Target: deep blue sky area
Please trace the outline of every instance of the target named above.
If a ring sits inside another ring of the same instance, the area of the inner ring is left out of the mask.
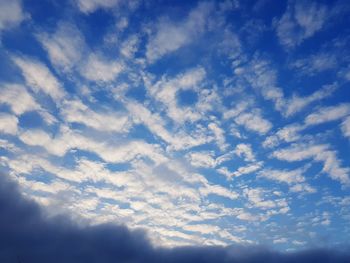
[[[46,224],[55,224],[58,215],[68,218],[68,224],[82,236],[110,224],[120,226],[134,239],[134,229],[141,229],[144,240],[137,244],[130,241],[133,246],[147,246],[148,253],[161,253],[166,258],[177,251],[185,258],[189,255],[182,251],[183,246],[199,249],[209,246],[214,249],[203,253],[226,255],[226,246],[233,248],[255,247],[257,255],[265,250],[283,253],[321,250],[310,257],[349,247],[350,229],[350,84],[350,5],[348,1],[303,1],[244,0],[206,1],[76,0],[58,1],[0,0],[0,170],[3,182],[9,179],[17,184],[19,198],[39,211],[45,219],[35,215]],[[153,247],[163,247],[156,251]]]

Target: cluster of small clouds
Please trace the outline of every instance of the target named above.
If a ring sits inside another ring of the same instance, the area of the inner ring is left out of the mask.
[[[264,225],[272,229],[270,220],[278,216],[291,219],[295,199],[323,192],[314,182],[317,176],[313,168],[320,165],[322,173],[345,189],[350,185],[350,168],[345,165],[335,147],[318,139],[310,130],[339,121],[339,130],[347,141],[350,137],[350,103],[344,102],[327,106],[315,106],[333,95],[341,87],[336,81],[322,86],[307,95],[290,94],[280,85],[279,72],[270,59],[257,53],[246,54],[238,34],[232,30],[225,18],[225,12],[239,9],[239,4],[233,0],[218,4],[213,2],[199,2],[184,18],[176,20],[163,15],[152,24],[144,25],[142,34],[120,35],[118,59],[101,49],[91,47],[78,26],[71,22],[58,22],[53,31],[36,32],[33,36],[45,52],[48,60],[19,53],[8,53],[9,60],[17,71],[19,81],[12,83],[0,83],[0,103],[5,109],[0,115],[0,148],[8,154],[0,157],[0,164],[20,185],[25,193],[47,208],[50,213],[62,212],[71,214],[79,220],[93,224],[115,221],[133,228],[144,227],[151,233],[153,243],[171,246],[184,245],[225,245],[233,243],[249,244],[257,242],[245,226],[252,226],[255,230]],[[219,58],[224,51],[231,72],[227,82],[235,86],[232,91],[223,92],[209,67],[203,63],[173,72],[155,74],[150,67],[201,40],[208,32],[214,35],[224,32],[222,36],[215,38],[214,46],[221,46]],[[326,5],[301,1],[289,1],[285,13],[274,21],[276,36],[283,48],[290,52],[321,30],[331,15]],[[336,57],[328,54],[319,54],[289,62],[289,68],[301,70],[309,77],[335,67]],[[0,32],[19,25],[23,20],[28,18],[19,1],[0,1]],[[129,5],[130,10],[138,7],[137,1],[124,2],[116,0],[79,0],[74,4],[83,15],[88,16],[98,10],[117,10],[122,5]],[[44,123],[38,127],[24,127],[21,120],[27,113],[36,113]],[[304,241],[275,235],[270,242],[278,244],[306,245]],[[323,212],[310,225],[329,226],[332,221],[330,213]],[[179,103],[180,92],[194,92],[196,101],[187,106]],[[133,88],[142,86],[147,97],[142,101],[131,98],[127,93]],[[97,92],[107,93],[106,98],[99,98]],[[123,20],[124,30],[129,24]],[[296,116],[305,116],[301,122]],[[302,164],[293,169],[295,163]],[[260,96],[265,103],[259,103]]]
[[[72,262],[76,261],[91,262],[129,261],[138,263],[147,262],[233,262],[277,262],[289,262],[293,261],[302,262],[347,262],[349,258],[349,253],[341,250],[321,249],[290,253],[281,253],[256,246],[247,246],[239,245],[226,247],[218,246],[206,246],[169,248],[153,247],[143,230],[131,230],[125,226],[109,224],[100,224],[92,226],[78,226],[72,219],[52,218],[47,218],[39,206],[19,193],[18,188],[4,177],[0,177],[0,209],[2,216],[0,227],[1,232],[0,241],[3,245],[0,254],[0,259],[5,262],[24,260],[28,262]],[[199,226],[191,225],[186,225],[185,229],[190,232],[197,232],[204,234],[219,231],[218,227],[204,224]],[[321,218],[316,218],[312,221],[328,225],[328,213],[323,213]],[[285,238],[275,239],[275,243],[287,242]],[[93,201],[88,202],[84,201],[83,206],[93,205]],[[16,225],[16,228],[10,227],[4,222],[9,222]],[[63,188],[67,186],[60,184],[55,184],[56,188]],[[230,236],[229,233],[220,231],[221,236]],[[34,188],[43,189],[42,185],[37,184]],[[42,247],[46,248],[45,254],[42,251]],[[174,231],[168,230],[170,236]],[[303,242],[294,241],[295,244]]]

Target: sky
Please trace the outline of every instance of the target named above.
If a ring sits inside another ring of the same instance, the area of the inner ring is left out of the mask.
[[[316,249],[341,249],[349,247],[350,227],[350,85],[350,5],[348,1],[294,1],[252,0],[200,1],[42,0],[0,0],[0,160],[1,184],[6,185],[8,179],[19,186],[14,192],[23,203],[25,211],[33,209],[32,218],[50,230],[48,236],[70,229],[81,238],[91,237],[91,246],[105,240],[119,240],[121,236],[109,237],[109,232],[122,233],[130,237],[134,252],[141,246],[148,253],[162,253],[187,257],[209,246],[208,255],[226,255],[226,246],[263,247],[282,252]],[[14,194],[2,187],[1,200],[15,200]],[[6,227],[12,220],[0,220],[1,229]],[[182,251],[185,245],[199,250]],[[67,225],[56,219],[64,216]],[[6,206],[10,218],[15,213]],[[58,232],[51,229],[56,223]]]

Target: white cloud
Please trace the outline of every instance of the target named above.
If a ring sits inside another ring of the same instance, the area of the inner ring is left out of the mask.
[[[241,143],[237,145],[234,151],[236,155],[240,157],[244,157],[244,160],[250,162],[254,161],[255,159],[255,157],[251,146],[252,145],[248,144]]]
[[[234,200],[238,198],[239,196],[238,194],[222,186],[218,185],[216,185],[206,184],[205,187],[203,187],[199,188],[200,193],[205,196],[212,194],[228,198],[232,200]]]
[[[277,81],[277,72],[270,64],[266,59],[259,58],[258,56],[254,56],[252,60],[243,68],[244,72],[240,77],[247,81],[251,87],[255,89],[257,92],[261,93],[263,97],[267,100],[272,100],[275,104],[275,108],[280,111],[282,111],[284,106],[284,97],[283,90],[278,86]]]
[[[109,111],[101,112],[97,112],[93,110],[78,100],[68,100],[63,103],[60,111],[66,122],[72,122],[81,123],[87,126],[101,131],[124,132],[128,131],[130,127],[130,123],[127,114],[119,112]]]
[[[273,243],[276,244],[283,244],[288,242],[288,239],[286,238],[280,238],[273,240]]]
[[[337,157],[335,152],[329,149],[329,145],[322,144],[318,145],[305,145],[295,144],[288,148],[278,150],[273,152],[272,156],[278,159],[287,161],[291,162],[312,159],[318,162],[323,162],[323,172],[327,174],[333,179],[338,181],[345,185],[350,184],[350,179],[349,175],[350,169],[341,166],[341,161]]]
[[[261,176],[270,180],[288,184],[291,192],[296,192],[313,193],[317,190],[307,184],[306,181],[304,174],[308,167],[308,166],[301,168],[292,170],[288,170],[284,169],[285,170],[269,169],[265,169],[259,172],[259,176]]]
[[[62,88],[59,82],[56,78],[45,65],[38,61],[27,58],[21,57],[11,57],[16,64],[21,70],[22,74],[24,77],[28,86],[32,88],[34,92],[41,92],[45,93],[51,97],[56,101],[58,101],[64,97],[65,93]]]
[[[302,97],[296,94],[294,94],[291,98],[287,99],[286,98],[285,104],[284,115],[288,117],[300,111],[310,104],[314,102],[318,101],[330,96],[337,87],[336,85],[327,85],[320,89],[320,90],[316,91],[308,96]]]
[[[186,158],[190,161],[191,165],[196,166],[194,167],[214,168],[218,166],[224,162],[231,160],[234,153],[232,152],[228,152],[215,158],[215,154],[214,151],[199,151],[195,152],[190,152],[186,154]]]
[[[247,188],[243,190],[244,197],[245,196],[253,207],[258,208],[263,210],[267,210],[275,208],[277,208],[281,210],[277,213],[286,213],[289,209],[288,203],[287,203],[286,199],[283,198],[279,199],[266,199],[268,198],[268,194],[267,193],[264,189],[260,188]]]
[[[240,125],[244,126],[247,130],[250,130],[256,132],[260,134],[266,134],[272,127],[272,123],[262,117],[258,111],[254,111],[252,112],[246,112],[239,115],[234,119],[237,124]]]
[[[226,176],[227,180],[232,180],[233,177],[236,177],[247,174],[250,174],[257,171],[261,169],[263,165],[263,162],[255,162],[257,163],[252,163],[245,166],[243,166],[239,167],[236,171],[232,172],[227,169],[226,167],[222,167],[218,169],[217,168],[217,172]]]
[[[313,36],[314,34],[322,29],[325,23],[328,18],[328,12],[327,7],[323,5],[315,2],[301,1],[289,1],[286,11],[279,21],[277,21],[276,26],[277,35],[281,44],[288,48],[292,48],[297,46],[301,44],[304,40]]]
[[[299,124],[290,124],[278,130],[275,134],[270,136],[266,138],[262,144],[264,148],[271,148],[277,146],[281,141],[288,142],[293,142],[299,140],[302,136],[298,133],[304,129],[304,126]]]
[[[26,17],[26,16],[22,9],[21,1],[19,0],[10,0],[12,1],[4,0],[0,0],[0,34],[2,30],[7,30],[11,28],[19,25]]]
[[[76,0],[78,7],[80,11],[86,14],[92,13],[98,9],[103,8],[103,9],[107,9],[112,8],[116,6],[120,3],[120,0]]]
[[[249,104],[248,102],[241,102],[236,105],[235,106],[235,107],[225,111],[223,114],[223,118],[225,119],[229,119],[237,117],[237,116],[243,112],[248,108]]]
[[[46,110],[41,107],[35,100],[33,97],[24,86],[16,84],[3,84],[1,87],[1,91],[2,93],[0,99],[0,103],[4,104],[9,105],[13,113],[20,115],[26,112],[33,111],[37,111],[42,117],[45,122],[49,124],[52,124],[57,121],[55,117]]]
[[[171,119],[177,123],[182,124],[187,121],[193,122],[198,120],[202,117],[200,113],[196,110],[196,107],[179,107],[177,104],[177,100],[176,95],[179,90],[190,90],[198,91],[201,84],[205,79],[206,73],[203,68],[199,67],[200,68],[196,68],[188,70],[185,73],[177,75],[177,76],[171,79],[163,79],[148,87],[149,92],[155,99],[164,104],[166,108],[167,114]]]
[[[0,113],[0,132],[9,134],[14,135],[18,134],[17,133],[18,127],[18,120],[16,116],[10,114],[4,113]]]
[[[289,188],[291,192],[295,192],[310,193],[314,193],[318,191],[313,187],[312,187],[309,185],[305,183],[298,183],[296,184],[289,187],[291,188]]]
[[[324,53],[318,53],[307,57],[302,59],[298,59],[289,65],[293,68],[297,69],[299,73],[312,76],[318,73],[335,68],[336,68],[337,64],[337,58],[334,54],[328,53],[322,52]]]
[[[225,135],[225,131],[216,123],[212,122],[208,124],[209,131],[210,129],[213,133],[218,146],[220,149],[220,150],[224,151],[228,146],[228,145],[226,142]]]
[[[236,177],[239,176],[246,174],[249,174],[259,170],[263,165],[263,163],[261,162],[255,162],[257,163],[250,164],[246,166],[239,167],[236,171],[232,173],[232,176]]]
[[[342,123],[341,128],[344,135],[344,136],[349,137],[350,137],[350,117],[347,117]]]
[[[82,35],[76,26],[66,23],[60,23],[56,30],[53,34],[41,33],[36,36],[48,54],[51,62],[53,65],[64,71],[68,71],[81,59],[82,55],[87,49],[84,39]]]
[[[301,132],[311,126],[337,120],[342,119],[350,114],[350,106],[347,104],[341,104],[336,106],[322,107],[317,110],[317,111],[310,114],[304,119],[304,124],[300,124],[296,123],[288,125],[277,131],[274,135],[268,136],[262,144],[266,148],[272,148],[278,146],[282,142],[294,142],[300,140],[302,137]]]
[[[11,152],[18,152],[19,150],[19,148],[14,144],[6,140],[2,139],[0,139],[0,148],[4,149]],[[1,158],[0,160],[0,165],[1,163]]]
[[[333,91],[337,88],[337,84],[327,85],[309,95],[305,96],[301,96],[297,94],[293,94],[291,98],[284,97],[283,89],[279,87],[277,81],[278,77],[277,72],[267,60],[255,56],[250,63],[247,64],[244,68],[245,74],[239,77],[247,81],[257,92],[261,93],[264,98],[271,101],[275,104],[275,109],[281,112],[285,117],[289,117],[302,110],[312,103],[325,98],[331,95]]]
[[[306,170],[302,168],[298,169],[292,170],[281,170],[265,169],[259,172],[259,176],[260,175],[268,179],[286,183],[289,184],[300,183],[305,181],[305,176],[304,178],[303,174]]]
[[[196,167],[212,168],[216,166],[216,161],[214,157],[214,152],[191,152],[186,155],[192,165]]]
[[[121,45],[120,49],[120,53],[127,58],[133,58],[138,49],[139,44],[140,41],[138,36],[136,35],[132,35],[126,39]]]
[[[350,104],[340,104],[336,106],[323,107],[321,108],[316,112],[312,113],[307,116],[304,121],[306,125],[314,125],[321,124],[327,122],[338,120],[349,115],[350,115]]]
[[[168,150],[177,150],[186,149],[206,143],[212,140],[207,136],[200,133],[196,134],[196,132],[192,130],[191,136],[183,131],[177,132],[172,133],[166,129],[166,123],[160,115],[156,113],[152,113],[149,109],[142,105],[138,103],[132,101],[124,100],[124,104],[127,109],[130,113],[130,116],[136,124],[142,123],[153,133],[160,138],[169,144],[168,146]]]
[[[196,224],[192,225],[186,225],[182,227],[184,230],[192,232],[197,232],[203,234],[210,234],[214,232],[217,232],[221,230],[218,226],[216,226],[205,224]]]
[[[155,34],[151,34],[148,41],[146,48],[146,57],[151,63],[159,59],[165,55],[175,51],[184,46],[190,43],[197,37],[205,31],[208,17],[213,8],[212,4],[204,2],[198,5],[195,9],[190,12],[187,18],[183,21],[178,23],[176,22],[169,21],[165,19],[160,20],[157,25]]]
[[[20,115],[28,111],[39,110],[41,107],[37,103],[33,97],[26,89],[24,86],[16,84],[4,84],[2,85],[1,86],[1,92],[0,103],[6,104],[10,106],[12,111],[17,115]]]
[[[40,146],[46,149],[50,153],[57,156],[63,156],[70,150],[77,149],[89,151],[95,153],[107,162],[118,163],[127,162],[140,157],[148,157],[156,163],[164,162],[166,159],[161,153],[160,146],[149,144],[143,141],[131,141],[115,144],[97,141],[74,132],[66,128],[61,128],[60,133],[56,136],[54,138],[46,132],[42,130],[28,130],[20,134],[19,137],[22,141],[28,145],[35,146]]]
[[[52,182],[48,183],[41,182],[39,181],[29,180],[22,176],[17,178],[18,182],[20,183],[21,187],[24,187],[30,189],[30,191],[41,192],[54,194],[58,194],[59,192],[68,190],[68,189],[72,187],[70,185],[59,180],[56,180]]]
[[[115,80],[122,71],[124,67],[121,62],[114,61],[112,60],[108,60],[99,55],[91,53],[88,57],[86,63],[80,67],[80,74],[88,80],[98,82],[109,82]]]

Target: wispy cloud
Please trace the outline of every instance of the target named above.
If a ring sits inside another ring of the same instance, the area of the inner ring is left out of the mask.
[[[301,44],[305,40],[313,36],[314,34],[322,29],[329,15],[329,11],[325,5],[314,2],[300,1],[289,1],[286,12],[284,14],[276,23],[276,29],[277,35],[281,44],[288,48],[293,48]]]
[[[23,76],[28,86],[31,87],[34,92],[42,92],[50,96],[53,100],[58,102],[60,100],[65,96],[65,93],[56,77],[50,71],[44,64],[34,59],[27,58],[15,56],[12,58],[15,63],[20,69]]]
[[[56,31],[52,34],[48,34],[44,32],[39,33],[37,37],[40,42],[49,55],[50,60],[53,65],[65,71],[69,71],[72,67],[76,66],[82,57],[83,53],[86,52],[87,47],[84,38],[76,26],[68,23],[60,23],[57,27]]]
[[[295,161],[299,161],[311,159],[315,161],[323,163],[323,172],[327,174],[333,179],[339,181],[345,185],[350,185],[350,179],[349,174],[350,169],[342,167],[341,162],[337,157],[336,152],[330,149],[329,145],[314,145],[306,146],[295,144],[288,148],[277,150],[273,152],[272,156],[278,159],[292,162]]]
[[[169,21],[168,19],[164,18],[158,22],[154,34],[149,35],[149,41],[147,45],[146,56],[151,63],[165,55],[169,53],[173,52],[177,50],[181,47],[186,45],[192,42],[195,38],[199,36],[206,30],[208,23],[208,18],[213,10],[213,5],[210,3],[204,2],[199,4],[196,8],[189,13],[187,18],[184,21],[178,22]]]
[[[341,118],[345,117],[350,114],[350,105],[348,104],[340,104],[340,105],[321,108],[317,111],[308,115],[305,119],[305,124],[308,125],[315,125],[324,123],[341,119]]]

